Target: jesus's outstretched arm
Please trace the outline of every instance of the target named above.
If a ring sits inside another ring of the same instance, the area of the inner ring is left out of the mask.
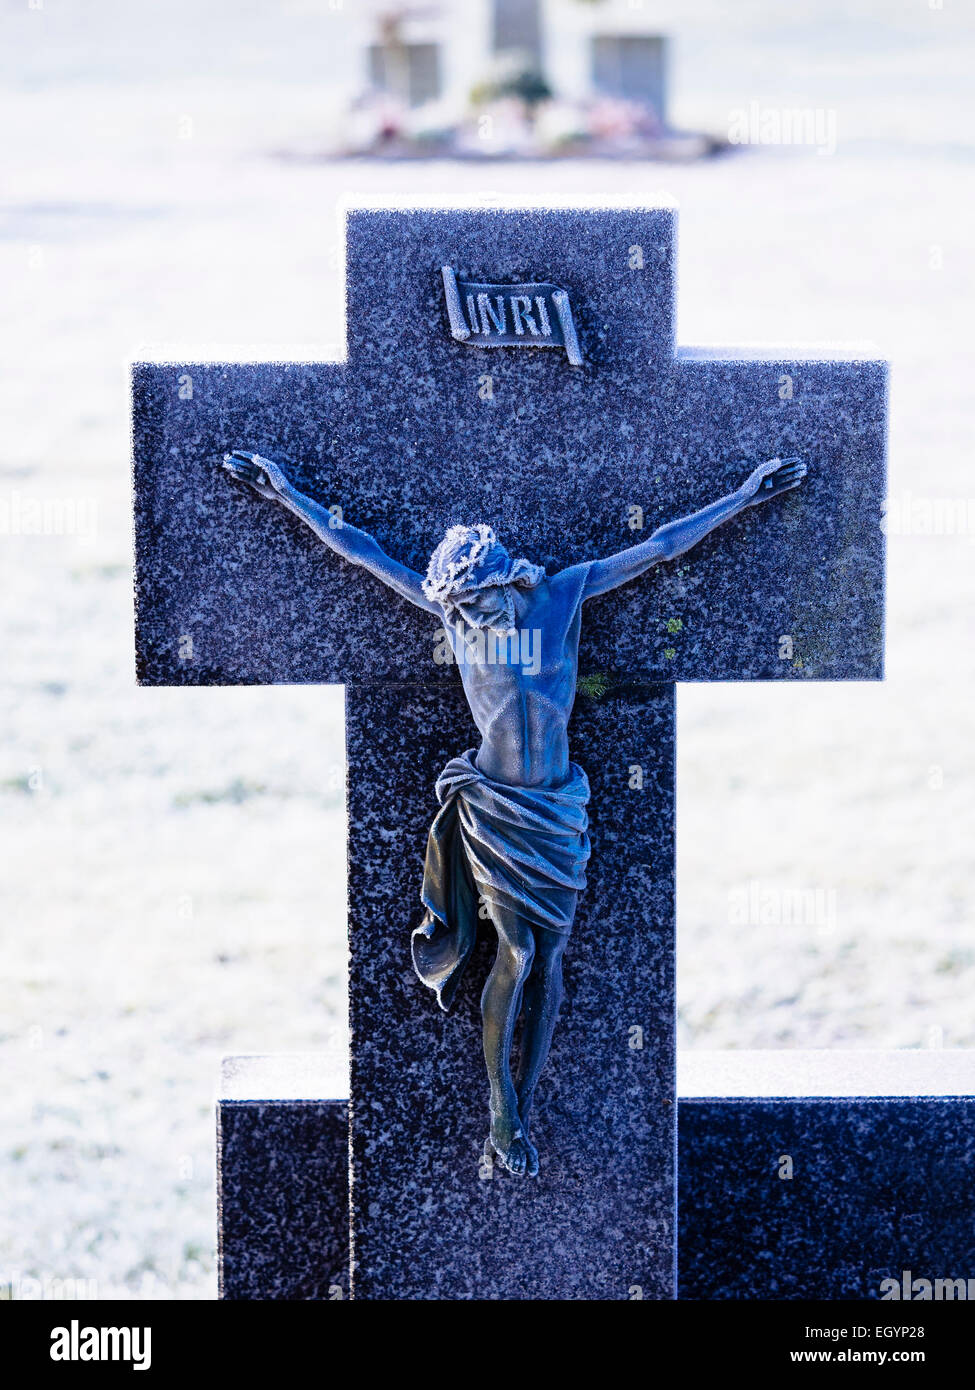
[[[799,486],[807,471],[805,464],[798,458],[781,459],[775,458],[758,466],[738,490],[694,513],[659,527],[646,541],[591,564],[582,597],[588,598],[605,593],[637,577],[654,565],[681,555],[721,524],[747,508]]]
[[[294,487],[278,464],[258,454],[237,450],[224,456],[223,467],[234,477],[248,484],[262,496],[278,502],[309,526],[326,545],[342,557],[361,566],[403,597],[427,611],[439,613],[440,609],[423,595],[422,575],[388,556],[372,536],[348,523]]]

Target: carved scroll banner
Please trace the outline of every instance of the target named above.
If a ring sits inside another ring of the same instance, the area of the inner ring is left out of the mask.
[[[450,330],[455,340],[476,347],[551,347],[564,349],[570,365],[579,366],[583,362],[567,290],[550,283],[495,284],[458,279],[452,266],[443,266],[442,271]]]

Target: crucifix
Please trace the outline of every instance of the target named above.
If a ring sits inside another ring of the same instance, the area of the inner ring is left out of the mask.
[[[340,681],[346,684],[349,833],[352,1232],[356,1297],[673,1297],[674,1277],[673,688],[678,679],[877,678],[881,674],[885,367],[873,359],[674,348],[674,214],[646,210],[359,212],[348,216],[348,362],[330,365],[140,365],[135,377],[139,680],[154,684]],[[483,1142],[484,1056],[491,1081],[490,1143]],[[566,983],[561,1025],[553,1032],[564,952]],[[439,1011],[415,974],[452,1010]],[[253,489],[285,505],[256,505]]]
[[[237,449],[223,458],[227,471],[301,520],[331,549],[443,622],[481,742],[450,762],[436,783],[443,806],[429,836],[424,886],[425,920],[413,933],[413,958],[418,977],[435,990],[440,1006],[448,1012],[475,943],[480,909],[498,934],[496,956],[482,996],[483,1046],[490,1088],[490,1131],[485,1152],[515,1176],[538,1176],[539,1154],[529,1135],[534,1094],[550,1048],[562,996],[562,961],[590,853],[587,812],[589,787],[585,772],[569,758],[568,721],[575,700],[582,604],[639,578],[656,564],[675,560],[724,522],[799,486],[807,471],[802,460],[774,458],[756,466],[738,489],[694,513],[661,526],[646,540],[606,557],[569,566],[550,576],[524,557],[514,560],[486,523],[452,525],[432,554],[425,577],[392,559],[372,538],[293,486],[279,463]],[[515,1025],[522,1022],[518,1075],[513,1074],[511,1056]]]

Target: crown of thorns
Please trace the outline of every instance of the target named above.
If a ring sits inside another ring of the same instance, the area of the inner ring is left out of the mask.
[[[481,522],[471,526],[459,525],[451,526],[433,553],[422,585],[424,594],[431,601],[446,605],[457,596],[487,588],[515,584],[533,587],[544,577],[544,570],[525,559],[511,560],[500,545],[492,527]],[[506,563],[489,572],[483,572],[483,563],[495,550],[504,554]]]

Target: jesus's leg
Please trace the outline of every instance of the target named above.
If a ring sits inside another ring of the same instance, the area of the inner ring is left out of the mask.
[[[562,959],[568,937],[539,926],[536,930],[536,952],[531,973],[524,987],[519,1071],[516,1086],[521,1121],[527,1137],[535,1088],[548,1056],[562,996]],[[537,1155],[533,1162],[537,1169]],[[530,1156],[529,1169],[533,1166]]]
[[[502,1164],[518,1177],[526,1174],[529,1152],[519,1114],[517,1100],[510,1073],[510,1056],[515,1023],[520,1009],[523,986],[531,968],[534,952],[534,938],[531,926],[514,913],[492,905],[489,912],[498,934],[498,952],[482,995],[483,1045],[490,1086],[491,1127],[490,1143]]]

